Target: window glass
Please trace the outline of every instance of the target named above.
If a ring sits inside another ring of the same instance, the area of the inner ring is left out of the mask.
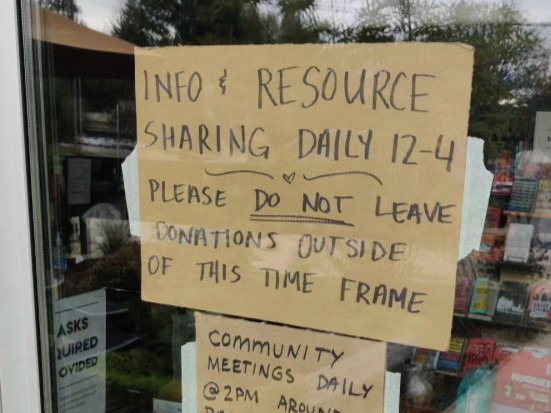
[[[132,234],[123,163],[137,144],[135,47],[285,44],[462,43],[474,47],[474,63],[467,135],[484,140],[483,162],[494,176],[479,248],[457,263],[454,311],[450,345],[447,352],[389,343],[385,370],[400,373],[399,410],[406,412],[498,412],[549,411],[551,407],[551,104],[551,84],[549,74],[551,9],[546,1],[424,0],[309,1],[305,0],[160,0],[37,0],[22,16],[32,22],[32,38],[26,46],[33,57],[27,84],[34,97],[30,104],[35,114],[33,166],[40,180],[40,192],[32,195],[42,221],[43,239],[36,242],[45,258],[39,267],[41,316],[45,333],[41,336],[46,404],[52,404],[54,412],[181,412],[182,388],[194,386],[192,378],[182,374],[181,348],[196,339],[195,318],[192,309],[141,300],[141,238]],[[285,175],[288,184],[295,178]],[[476,184],[467,190],[477,192]]]

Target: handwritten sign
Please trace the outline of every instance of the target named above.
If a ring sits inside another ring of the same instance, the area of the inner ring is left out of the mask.
[[[459,45],[433,44],[384,45],[333,45],[162,48],[136,51],[136,87],[142,252],[142,296],[145,300],[444,350],[449,344],[458,249],[467,139],[467,125],[473,57],[472,49]]]
[[[259,412],[287,412],[368,413],[383,412],[386,353],[386,344],[382,343],[330,334],[308,331],[216,316],[196,314],[197,351],[197,377],[198,411],[207,413],[226,412],[254,413]]]

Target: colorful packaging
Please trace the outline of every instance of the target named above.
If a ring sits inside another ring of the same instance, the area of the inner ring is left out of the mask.
[[[490,366],[485,366],[477,369],[471,369],[463,379],[458,388],[457,396],[457,400],[455,408],[455,413],[488,413],[493,392],[495,376],[493,370]]]
[[[549,412],[551,409],[551,350],[536,348],[524,348],[515,354],[511,354],[509,358],[499,363],[499,368],[497,376],[494,399],[498,403],[523,409],[541,412]]]

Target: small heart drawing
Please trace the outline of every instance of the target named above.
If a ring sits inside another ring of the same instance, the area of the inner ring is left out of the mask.
[[[290,174],[289,175],[284,173],[283,175],[283,179],[289,184],[291,184],[293,181],[295,177],[295,172],[294,172]]]

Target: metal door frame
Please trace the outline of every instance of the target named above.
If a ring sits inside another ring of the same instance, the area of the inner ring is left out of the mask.
[[[19,12],[17,0],[2,0],[0,4],[0,116],[1,133],[0,142],[0,345],[0,375],[1,397],[0,410],[4,413],[30,413],[42,411],[39,358],[38,351],[38,326],[36,313],[35,284],[33,273],[33,262],[31,212],[31,200],[27,144],[25,139],[26,119],[25,102],[23,92],[23,70]]]

